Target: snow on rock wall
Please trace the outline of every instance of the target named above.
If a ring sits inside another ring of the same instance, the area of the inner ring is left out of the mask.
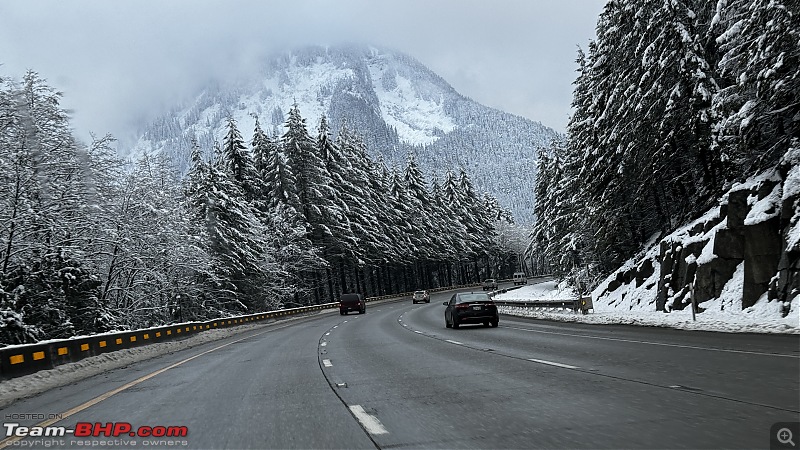
[[[754,307],[757,303],[766,302],[781,315],[798,314],[797,295],[800,291],[800,168],[800,149],[789,149],[779,166],[732,187],[722,198],[719,205],[698,219],[663,238],[640,256],[631,260],[601,283],[593,293],[595,303],[606,307],[663,311],[682,310],[691,303],[692,288],[700,312],[710,308],[721,310],[726,308],[741,311]]]

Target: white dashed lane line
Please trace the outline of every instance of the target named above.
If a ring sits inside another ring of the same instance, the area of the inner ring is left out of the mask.
[[[331,367],[333,366],[330,360],[328,359],[323,359],[322,361],[324,366],[327,367]]]
[[[446,342],[449,342],[453,344],[460,345],[465,345],[462,343],[457,341],[451,340],[447,339],[449,340],[446,340]]]
[[[388,430],[383,425],[375,416],[367,413],[361,405],[353,405],[348,407],[352,413],[362,425],[366,431],[372,435],[388,434]]]
[[[320,343],[320,346],[323,347],[327,346],[327,342],[325,341],[324,341]]]
[[[564,368],[573,369],[577,369],[580,367],[560,363],[543,360],[535,359],[530,358],[532,359],[527,359],[530,361],[543,364],[559,367]]]

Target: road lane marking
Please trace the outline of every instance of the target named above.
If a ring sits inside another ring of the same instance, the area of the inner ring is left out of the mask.
[[[117,394],[152,378],[169,370],[188,362],[217,350],[254,337],[274,331],[286,328],[294,324],[288,324],[283,326],[269,329],[262,332],[256,333],[218,346],[185,359],[136,379],[121,386],[98,396],[70,409],[63,413],[56,415],[59,417],[46,420],[36,424],[34,427],[46,427],[52,425],[93,406]],[[12,446],[16,442],[26,438],[24,437],[13,436],[0,441],[0,448]]]
[[[383,425],[376,417],[367,413],[361,405],[353,405],[348,407],[352,413],[362,425],[368,433],[373,435],[388,434],[388,430]]]
[[[415,333],[422,334],[422,332],[417,330],[414,330]]]
[[[583,338],[603,340],[654,345],[670,347],[683,348],[701,350],[724,352],[779,357],[800,358],[800,355],[777,354],[771,353],[749,351],[726,349],[703,347],[687,345],[664,343],[626,339],[595,336],[584,335],[536,330],[525,328],[515,327],[506,325],[507,328],[530,332]]]
[[[448,342],[458,345],[464,345],[463,343],[456,341],[447,339],[446,342]]]
[[[328,359],[323,359],[322,361],[324,366],[327,367],[332,367],[332,364],[330,360]]]
[[[323,347],[327,346],[327,342],[325,341],[324,341],[320,343],[320,346]]]
[[[548,365],[564,368],[573,369],[577,369],[580,367],[560,363],[549,361],[536,359],[530,358],[532,359],[527,359],[530,361]]]

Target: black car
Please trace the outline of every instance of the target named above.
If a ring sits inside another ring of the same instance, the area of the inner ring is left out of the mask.
[[[451,297],[450,301],[442,303],[447,307],[445,310],[445,324],[447,328],[457,328],[462,324],[482,324],[485,326],[497,327],[499,322],[499,315],[496,306],[487,293],[456,293]]]
[[[366,310],[366,305],[365,300],[363,295],[355,293],[348,293],[341,295],[339,304],[340,314],[345,315],[350,311],[358,311],[359,314],[364,314]]]

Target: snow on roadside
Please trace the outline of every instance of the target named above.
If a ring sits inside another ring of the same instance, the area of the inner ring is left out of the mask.
[[[571,309],[561,310],[538,310],[522,307],[499,306],[500,313],[516,316],[567,322],[597,324],[634,325],[672,328],[690,330],[724,332],[800,334],[800,301],[798,296],[791,301],[789,315],[782,317],[780,311],[783,303],[775,301],[768,301],[765,294],[753,307],[742,310],[740,299],[737,307],[735,299],[737,294],[741,292],[740,277],[734,276],[732,280],[726,285],[720,298],[708,301],[698,305],[706,311],[696,314],[696,321],[692,320],[691,308],[667,313],[655,311],[655,307],[647,308],[633,308],[629,303],[627,308],[616,308],[609,305],[595,304],[596,310],[585,315],[574,313]],[[554,281],[521,287],[495,296],[495,300],[512,301],[528,301],[538,299],[564,299],[575,298],[574,291],[561,287]]]

